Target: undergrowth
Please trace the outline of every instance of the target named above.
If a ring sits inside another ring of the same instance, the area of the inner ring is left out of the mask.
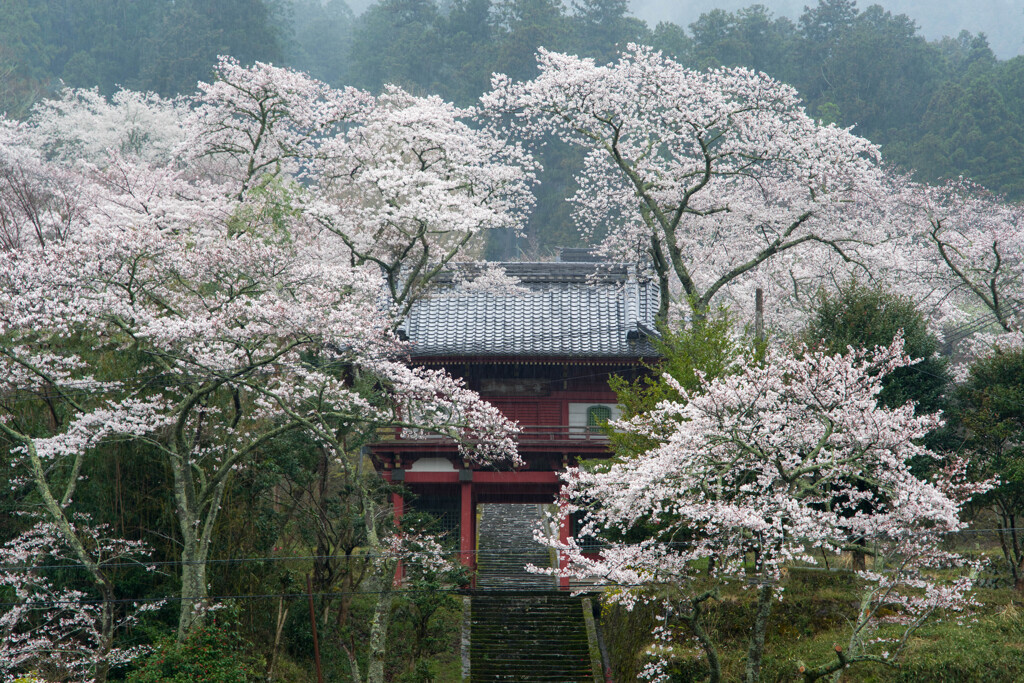
[[[981,681],[988,683],[1013,683],[1024,680],[1024,598],[1010,589],[977,589],[975,596],[981,606],[972,615],[935,615],[913,635],[897,667],[871,663],[857,663],[844,671],[841,680],[848,683],[915,682],[955,683]],[[773,608],[761,678],[765,682],[798,682],[798,661],[814,666],[835,660],[835,646],[845,647],[849,639],[849,620],[854,616],[859,596],[855,575],[838,572],[817,572],[792,570],[786,580],[783,598]],[[602,610],[602,627],[616,681],[635,681],[646,662],[651,630],[655,623],[655,606],[638,606],[631,612],[607,603]],[[734,589],[723,591],[722,599],[707,606],[706,626],[719,647],[724,681],[742,681],[755,597],[753,591]],[[674,643],[670,671],[673,682],[706,681],[709,673],[700,651],[681,627]],[[877,636],[897,636],[898,627],[880,627]]]

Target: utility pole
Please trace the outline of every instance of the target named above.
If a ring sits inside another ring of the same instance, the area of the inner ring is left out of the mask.
[[[314,656],[315,665],[318,683],[324,683],[319,650],[318,639],[313,598],[311,579],[307,573],[306,578],[307,592],[309,607],[311,628],[313,640]]]

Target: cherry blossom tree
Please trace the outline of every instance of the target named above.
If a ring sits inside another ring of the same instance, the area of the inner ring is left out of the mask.
[[[388,86],[358,123],[322,145],[317,198],[308,208],[326,228],[346,244],[354,264],[373,263],[383,272],[389,297],[399,308],[396,320],[403,318],[415,301],[423,296],[435,276],[466,251],[467,246],[486,229],[519,228],[533,204],[532,187],[536,165],[531,156],[493,130],[474,121],[471,110],[460,109],[436,97],[417,98],[394,86]]]
[[[59,164],[48,161],[42,151],[33,144],[34,132],[29,126],[0,118],[0,250],[18,249],[32,245],[43,246],[53,241],[63,239],[73,231],[83,217],[83,184],[80,177]]]
[[[109,590],[115,566],[135,561],[144,562],[147,551],[141,542],[109,538],[107,529],[89,524],[87,519],[75,519],[75,535],[87,545],[94,564],[87,569],[96,570],[106,577],[98,594],[56,586],[48,576],[47,568],[81,566],[78,550],[70,552],[64,541],[65,534],[52,523],[42,522],[0,547],[0,586],[8,588],[15,604],[0,617],[0,674],[6,681],[31,671],[44,672],[53,679],[68,681],[104,681],[111,667],[130,662],[145,652],[142,648],[118,648],[113,639],[118,630],[136,622],[139,613],[160,607],[158,603],[135,605],[126,613],[115,608]]]
[[[764,362],[744,361],[736,373],[703,382],[698,392],[689,392],[670,378],[683,400],[662,402],[655,410],[620,423],[618,427],[659,443],[647,452],[592,471],[574,469],[565,474],[565,499],[561,514],[584,513],[584,524],[568,544],[547,540],[569,559],[562,573],[622,587],[609,595],[630,605],[638,599],[664,599],[674,618],[686,624],[708,658],[714,680],[720,680],[718,653],[702,618],[707,604],[724,584],[752,585],[756,593],[755,617],[748,644],[746,680],[757,681],[773,601],[781,596],[786,567],[795,563],[818,564],[817,552],[846,550],[850,538],[864,537],[879,550],[873,570],[859,573],[867,586],[848,650],[841,654],[843,666],[858,661],[891,661],[905,643],[909,633],[936,609],[959,609],[964,605],[970,582],[962,578],[949,585],[926,578],[921,568],[947,565],[954,559],[936,548],[944,533],[960,529],[959,508],[966,495],[953,496],[944,478],[931,483],[914,477],[907,463],[912,457],[938,457],[919,444],[919,439],[941,422],[934,416],[915,416],[912,404],[890,410],[877,404],[882,375],[909,362],[899,338],[888,348],[832,356],[818,352],[796,357],[771,349]],[[889,649],[865,636],[875,628],[882,605],[892,609],[909,630]],[[590,539],[623,538],[636,525],[655,530],[638,543],[607,541],[598,559],[583,552]],[[657,680],[662,675],[655,666],[649,677]],[[839,670],[826,663],[815,671]],[[709,589],[702,572],[714,579]]]
[[[925,264],[913,279],[922,280],[934,290],[933,298],[954,311],[948,317],[959,324],[955,332],[958,339],[981,331],[980,343],[990,347],[995,340],[987,332],[994,327],[1002,345],[1010,343],[1020,346],[1024,304],[1024,205],[1007,202],[977,185],[964,180],[952,181],[937,187],[910,183],[902,179],[897,195],[907,213],[907,222],[914,228],[903,242],[903,247]]]
[[[663,293],[661,317],[666,317],[672,299],[685,311],[702,315],[723,296],[748,306],[747,289],[764,285],[780,301],[808,289],[812,291],[836,269],[859,262],[858,247],[882,240],[886,223],[874,201],[880,193],[877,147],[844,129],[818,124],[804,112],[795,89],[746,69],[689,70],[649,48],[630,45],[613,64],[599,66],[592,60],[540,50],[538,77],[519,84],[500,74],[492,79],[492,91],[482,97],[483,107],[527,138],[541,140],[550,133],[587,151],[578,179],[580,189],[573,198],[577,222],[585,234],[595,238],[607,233],[602,245],[608,252],[652,263]]]
[[[111,165],[104,174],[106,193],[93,208],[93,223],[67,249],[26,252],[13,259],[21,273],[37,274],[41,257],[72,279],[65,289],[39,273],[28,286],[8,289],[26,309],[45,301],[54,312],[44,323],[10,329],[23,335],[23,344],[10,350],[11,362],[49,376],[40,349],[51,345],[53,334],[34,339],[34,330],[83,329],[63,318],[72,300],[78,320],[108,344],[126,344],[147,363],[133,387],[121,381],[121,392],[156,394],[145,403],[125,400],[115,412],[83,409],[73,427],[46,442],[52,451],[80,453],[111,433],[134,433],[165,453],[174,477],[174,497],[182,543],[182,634],[196,621],[207,590],[205,566],[223,493],[233,471],[258,449],[287,430],[327,424],[358,424],[370,431],[383,424],[416,424],[464,439],[463,427],[505,456],[514,451],[503,432],[510,426],[498,414],[442,374],[419,374],[386,359],[402,350],[391,330],[390,310],[379,306],[379,274],[319,258],[319,245],[294,224],[287,240],[267,241],[270,232],[250,223],[248,231],[231,234],[227,223],[242,213],[259,217],[269,213],[251,202],[232,207],[164,170],[154,174],[123,161]],[[341,374],[305,368],[302,354],[316,353],[324,363],[370,371],[401,401],[374,405],[352,388]],[[62,357],[52,364],[76,362]]]
[[[384,426],[440,433],[464,445],[467,459],[515,459],[513,424],[445,373],[413,369],[397,361],[406,348],[393,332],[414,296],[421,296],[440,258],[451,260],[466,243],[465,233],[512,222],[529,182],[529,171],[511,165],[522,153],[504,153],[498,138],[472,134],[455,109],[395,92],[380,102],[354,90],[337,91],[300,74],[260,64],[247,69],[222,59],[214,83],[203,86],[183,124],[185,141],[168,161],[111,148],[101,163],[61,165],[80,185],[81,224],[64,239],[5,251],[0,269],[6,299],[0,304],[0,360],[10,392],[41,387],[58,393],[69,416],[44,434],[16,429],[9,418],[0,425],[17,442],[51,519],[74,545],[66,522],[84,460],[111,438],[141,439],[162,454],[174,478],[172,495],[182,549],[179,638],[202,621],[208,594],[207,566],[223,496],[231,477],[263,448],[288,431],[302,431],[331,454],[332,464],[350,474],[360,496],[367,546],[380,557],[378,582],[388,586],[394,569],[379,521],[386,515],[367,482],[355,476],[363,457],[359,447]],[[365,174],[367,186],[386,188],[402,181],[405,158],[419,159],[425,181],[379,200],[350,194],[326,169],[377,168]],[[391,271],[379,267],[385,260],[354,251],[355,244],[385,253],[396,233],[381,232],[364,200],[384,214],[399,206],[404,223],[430,226],[388,257]],[[129,355],[137,365],[130,377],[101,377],[96,358]],[[370,644],[385,642],[391,598],[382,594]],[[385,295],[411,252],[407,271],[418,284],[391,301]],[[355,220],[338,227],[346,211],[366,217],[366,238]],[[370,662],[368,681],[383,680],[380,657]],[[450,238],[440,218],[462,216]],[[439,115],[434,137],[417,147],[417,139],[431,137],[431,113]],[[474,172],[473,163],[492,164],[488,171]],[[400,116],[411,117],[405,138]],[[333,135],[344,139],[325,153]],[[74,120],[69,103],[60,114]],[[348,135],[359,126],[370,132]],[[8,125],[9,139],[20,131]]]
[[[53,159],[65,162],[83,160],[96,164],[103,164],[108,153],[113,151],[123,155],[141,158],[154,163],[170,163],[185,134],[184,121],[188,105],[182,98],[166,99],[154,94],[121,89],[109,99],[99,94],[98,89],[64,88],[58,98],[42,100],[33,107],[27,126],[34,147]]]

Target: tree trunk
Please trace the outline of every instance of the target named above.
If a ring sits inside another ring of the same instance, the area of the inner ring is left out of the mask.
[[[177,641],[182,643],[189,631],[202,624],[208,598],[207,561],[208,557],[193,533],[191,538],[183,535],[183,549],[181,555],[181,600],[177,633]]]
[[[708,592],[690,601],[691,612],[689,616],[683,615],[683,620],[690,628],[707,658],[709,669],[709,683],[721,683],[721,665],[716,646],[703,626],[702,619],[703,613],[702,604],[705,600],[716,596],[717,594]]]
[[[390,589],[391,579],[394,573],[393,563],[387,562],[382,562],[380,579],[382,590],[375,607],[369,638],[369,660],[367,672],[366,683],[384,683],[384,669],[387,633],[393,604],[393,596]]]
[[[315,507],[316,515],[316,523],[314,529],[316,537],[316,558],[314,558],[312,580],[314,589],[318,592],[330,592],[334,578],[330,556],[334,553],[334,547],[331,540],[329,531],[333,521],[328,513],[326,501],[330,476],[330,460],[326,449],[319,449],[319,456],[317,464],[317,480],[311,493],[312,503]]]
[[[284,602],[284,598],[280,596],[278,606],[275,633],[270,660],[267,672],[267,683],[271,683],[273,679],[274,671],[278,658],[281,640],[288,613],[291,606],[285,607]]]
[[[1017,533],[1016,520],[1016,515],[1008,515],[1008,525],[1011,535],[1011,541],[1012,557],[1010,557],[1010,563],[1013,568],[1013,576],[1016,591],[1024,593],[1024,558],[1019,537]]]
[[[357,660],[353,651],[343,643],[340,644],[345,653],[349,661],[351,677],[351,683],[362,683],[361,672]]]
[[[854,571],[866,571],[866,552],[855,549],[851,551],[851,566]],[[865,538],[861,537],[854,540],[854,545],[865,548],[866,544]]]
[[[384,664],[387,634],[393,603],[392,584],[397,562],[386,557],[377,530],[375,513],[377,509],[370,493],[365,487],[364,482],[360,482],[360,494],[363,504],[363,517],[369,550],[379,559],[376,563],[377,583],[380,588],[372,619],[368,643],[369,649],[369,662],[367,666],[366,683],[384,683]]]
[[[348,621],[354,588],[352,573],[350,562],[351,555],[346,552],[346,566],[342,574],[341,589],[341,595],[339,601],[339,608],[337,616],[336,624],[339,629],[345,626]]]
[[[749,644],[746,668],[746,683],[757,683],[760,678],[760,669],[764,651],[765,641],[774,592],[772,586],[764,584],[758,591],[754,625]]]
[[[1016,526],[1015,516],[1000,511],[1001,527],[997,534],[1004,557],[1010,570],[1015,589],[1019,592],[1024,592],[1024,557],[1019,551],[1019,545],[1015,534]]]
[[[220,510],[223,494],[228,482],[226,477],[209,489],[196,490],[186,459],[181,457],[172,457],[171,464],[174,477],[175,510],[182,538],[181,567],[181,587],[177,641],[182,642],[191,630],[202,625],[208,605],[208,585],[207,568],[215,523]]]
[[[98,652],[101,656],[94,671],[93,683],[105,683],[109,674],[110,664],[106,657],[113,647],[114,641],[114,595],[106,586],[101,589],[104,600],[101,612],[100,638],[101,642]]]

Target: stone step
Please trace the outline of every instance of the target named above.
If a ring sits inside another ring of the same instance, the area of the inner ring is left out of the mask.
[[[482,506],[478,534],[477,576],[476,585],[478,589],[491,590],[554,589],[556,585],[555,579],[550,576],[528,572],[525,567],[531,565],[542,567],[550,567],[550,552],[534,540],[533,531],[542,519],[542,507],[534,504],[487,504]]]
[[[533,532],[542,518],[542,508],[537,505],[483,505],[478,530],[477,586],[471,597],[470,632],[470,683],[516,682],[521,683],[593,683],[586,629],[583,618],[581,598],[558,592],[555,577],[528,572],[524,566],[550,567],[551,556],[548,550],[533,539]]]
[[[583,619],[581,598],[554,592],[546,593],[476,593],[471,600],[471,640],[470,679],[472,683],[496,683],[502,681],[514,681],[522,683],[592,683],[593,679],[585,624]]]

